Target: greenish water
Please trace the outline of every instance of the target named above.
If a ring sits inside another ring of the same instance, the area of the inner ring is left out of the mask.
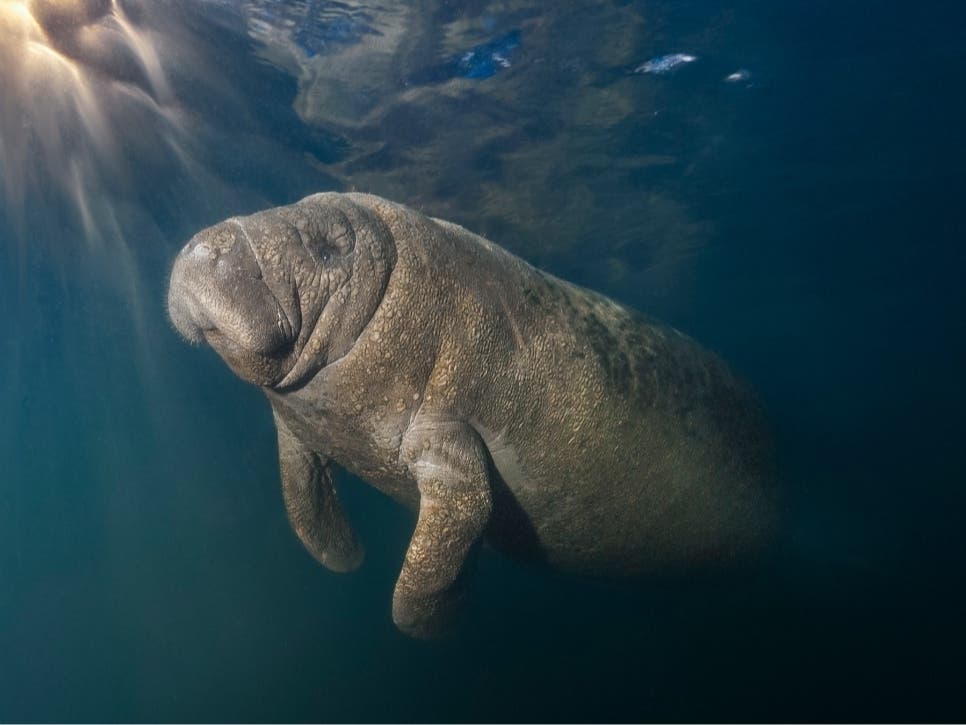
[[[962,720],[964,567],[963,348],[963,151],[966,24],[958,6],[805,2],[419,2],[407,4],[132,2],[114,5],[135,30],[120,46],[154,48],[161,60],[161,77],[133,50],[101,60],[63,41],[58,50],[76,69],[102,115],[78,112],[77,91],[46,92],[61,76],[28,63],[0,81],[0,360],[0,721],[729,720]],[[459,222],[562,277],[593,287],[683,329],[725,357],[759,392],[774,427],[788,504],[787,522],[768,565],[749,573],[617,584],[567,578],[483,553],[463,626],[440,642],[413,642],[394,630],[389,611],[392,589],[413,522],[407,513],[348,475],[340,479],[347,507],[368,550],[366,565],[354,575],[333,575],[316,566],[291,533],[281,503],[271,411],[259,392],[235,379],[211,351],[185,346],[164,317],[165,281],[174,255],[192,233],[217,221],[328,189],[370,191]],[[0,5],[0,60],[23,58],[8,10]],[[697,56],[665,74],[636,72],[647,60],[676,52]]]

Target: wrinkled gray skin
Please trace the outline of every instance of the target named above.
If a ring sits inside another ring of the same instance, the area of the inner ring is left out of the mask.
[[[419,514],[393,596],[393,620],[406,633],[422,637],[441,631],[458,607],[468,563],[482,539],[508,554],[574,572],[623,575],[726,562],[757,545],[771,522],[769,459],[758,413],[750,397],[719,360],[688,338],[599,295],[545,274],[490,242],[463,229],[372,195],[325,193],[286,206],[227,221],[198,233],[179,254],[172,271],[168,303],[172,322],[186,339],[210,344],[239,377],[264,388],[277,424],[284,501],[294,529],[311,554],[332,571],[348,571],[360,565],[364,554],[339,503],[330,470],[334,461]]]

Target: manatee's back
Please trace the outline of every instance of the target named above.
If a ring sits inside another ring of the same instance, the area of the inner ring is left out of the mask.
[[[631,573],[726,560],[758,543],[771,526],[773,485],[769,441],[761,413],[749,390],[733,377],[721,360],[681,333],[658,324],[602,296],[543,273],[495,245],[455,225],[438,221],[455,240],[445,251],[461,268],[455,292],[464,309],[442,348],[448,383],[436,393],[470,421],[483,437],[499,476],[490,541],[508,553],[544,559],[562,568],[599,573]]]

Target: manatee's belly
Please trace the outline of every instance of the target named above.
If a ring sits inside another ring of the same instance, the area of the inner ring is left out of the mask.
[[[494,513],[489,533],[491,544],[508,554],[546,562],[560,569],[622,575],[725,560],[756,546],[770,527],[772,512],[769,459],[757,427],[755,410],[735,410],[729,427],[717,411],[691,411],[690,423],[669,412],[639,411],[633,425],[622,424],[621,418],[600,410],[583,435],[574,436],[572,428],[548,419],[530,427],[496,431],[478,421],[475,426],[487,446],[497,479]]]

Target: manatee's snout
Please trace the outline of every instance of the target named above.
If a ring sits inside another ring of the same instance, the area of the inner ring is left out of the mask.
[[[171,322],[182,337],[191,342],[198,344],[204,342],[204,331],[216,329],[206,310],[197,297],[195,291],[202,287],[205,274],[211,271],[203,269],[207,264],[208,248],[193,239],[176,258],[169,282],[168,299],[168,309]]]
[[[259,261],[243,227],[238,222],[228,221],[199,233],[184,247],[175,260],[170,279],[168,298],[168,312],[173,325],[184,338],[195,343],[207,342],[242,376],[259,384],[269,384],[283,372],[278,369],[299,334],[298,305],[284,304],[263,277]],[[283,296],[291,300],[291,290],[282,290]]]

